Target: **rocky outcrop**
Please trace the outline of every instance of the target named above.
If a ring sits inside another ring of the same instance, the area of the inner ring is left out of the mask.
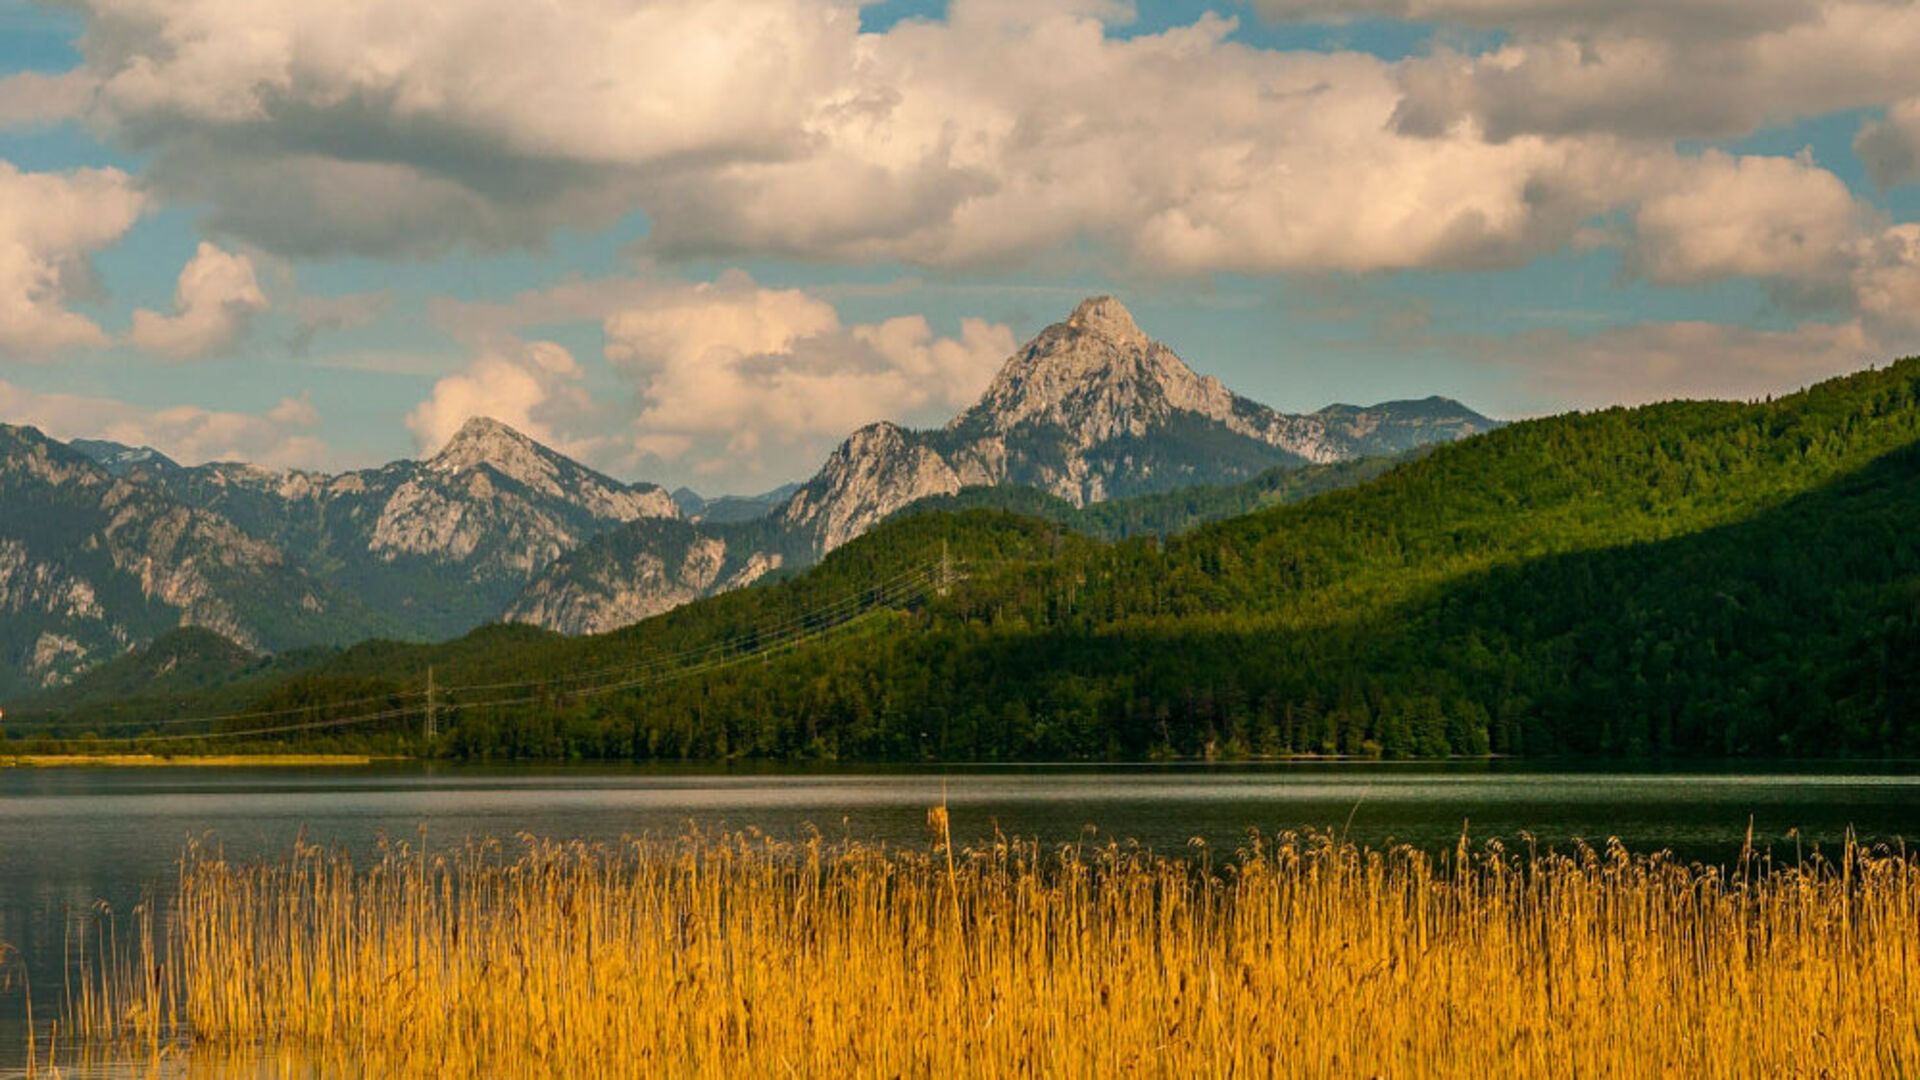
[[[632,525],[553,563],[509,609],[508,617],[570,632],[605,630],[751,580],[756,566],[808,564],[914,502],[971,486],[1013,484],[1035,487],[1076,505],[1196,484],[1233,482],[1282,464],[1323,463],[1405,450],[1486,430],[1494,423],[1454,402],[1439,398],[1358,408],[1339,404],[1306,416],[1281,413],[1234,394],[1216,379],[1193,372],[1172,350],[1148,337],[1116,298],[1099,296],[1080,304],[1066,321],[1047,327],[1008,361],[976,404],[939,430],[915,432],[884,421],[859,429],[833,452],[819,472],[776,507],[751,537],[695,523],[674,534]],[[681,567],[678,553],[691,537],[720,544],[740,571],[706,578]],[[657,552],[648,544],[679,545]]]
[[[1409,449],[1490,429],[1493,422],[1447,399],[1388,403],[1365,409],[1338,405],[1307,415],[1284,414],[1234,394],[1213,377],[1196,374],[1170,349],[1143,333],[1124,306],[1111,296],[1084,301],[1066,321],[1048,327],[1009,359],[977,404],[936,432],[908,432],[888,423],[869,426],[851,437],[775,516],[813,539],[821,554],[838,546],[908,504],[966,486],[1016,484],[1038,488],[1078,506],[1111,498],[1196,484],[1234,482],[1280,464],[1324,463]]]
[[[902,506],[929,495],[951,493],[966,485],[960,470],[914,434],[884,421],[861,429],[835,450],[819,473],[775,512],[780,521],[809,536],[822,554],[854,538]]]
[[[640,522],[601,537],[562,557],[522,593],[505,614],[509,621],[528,623],[571,634],[598,633],[616,629],[700,598],[747,585],[784,565],[786,558],[775,537],[751,525],[701,525],[672,519]]]
[[[431,458],[336,475],[296,471],[277,472],[231,463],[132,471],[129,478],[159,487],[184,503],[224,514],[255,537],[274,544],[314,575],[359,595],[405,636],[446,638],[495,618],[549,563],[593,538],[629,522],[678,515],[669,492],[650,484],[623,484],[559,454],[496,420],[476,417]]]
[[[185,505],[28,428],[0,425],[0,584],[0,696],[59,685],[83,671],[169,629],[184,626],[203,627],[252,649],[355,638],[375,629],[358,608],[290,564],[274,545],[255,539],[218,514]]]
[[[91,439],[64,445],[27,428],[0,428],[0,697],[51,687],[178,626],[202,627],[253,651],[380,637],[450,638],[496,618],[553,561],[621,525],[677,515],[672,498],[657,486],[614,481],[492,420],[475,419],[433,457],[342,474],[269,470],[235,462],[184,467],[151,449]],[[724,586],[726,578],[690,568],[675,572],[700,588]]]

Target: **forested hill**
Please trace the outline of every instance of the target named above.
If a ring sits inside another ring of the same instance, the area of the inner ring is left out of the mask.
[[[1129,757],[1236,753],[1885,755],[1920,753],[1920,587],[1920,361],[1905,361],[1763,404],[1676,403],[1528,421],[1437,450],[1362,486],[1221,522],[1161,543],[1146,538],[1105,545],[1035,521],[986,512],[920,515],[876,530],[803,579],[720,598],[597,640],[467,641],[377,658],[354,676],[409,687],[427,662],[561,675],[576,666],[743,632],[810,602],[931,558],[943,540],[971,572],[948,596],[902,605],[902,613],[781,657],[584,700],[564,698],[463,714],[445,744],[455,753],[703,757],[738,755],[864,758]],[[316,693],[350,669],[306,677]]]
[[[1327,464],[1279,465],[1241,483],[1221,485],[1203,484],[1077,506],[1032,487],[1012,485],[966,487],[955,493],[924,498],[898,511],[896,516],[981,509],[1000,510],[1057,523],[1096,539],[1114,541],[1143,536],[1169,537],[1215,521],[1246,514],[1265,507],[1295,502],[1366,482],[1427,451],[1423,448],[1392,457],[1365,457]]]

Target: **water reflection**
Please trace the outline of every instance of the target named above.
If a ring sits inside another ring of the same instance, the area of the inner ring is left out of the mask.
[[[363,854],[385,836],[451,846],[470,838],[531,835],[610,841],[633,835],[754,827],[777,836],[799,837],[805,829],[872,842],[923,845],[926,807],[946,802],[957,840],[979,842],[999,832],[1050,841],[1129,839],[1172,852],[1199,836],[1215,849],[1231,851],[1249,832],[1317,828],[1365,843],[1450,847],[1465,829],[1477,840],[1533,835],[1542,847],[1619,838],[1635,851],[1667,849],[1686,859],[1725,860],[1737,853],[1751,823],[1756,845],[1782,856],[1841,844],[1849,829],[1870,844],[1920,837],[1920,775],[1910,768],[1826,768],[1546,771],[1495,762],[1445,765],[1313,765],[805,770],[570,769],[409,766],[293,770],[210,768],[0,770],[0,940],[20,951],[13,970],[30,976],[41,1020],[55,1007],[69,933],[100,901],[123,913],[169,878],[185,841],[195,837],[241,859],[282,853],[299,837]],[[0,1073],[24,1064],[24,999],[17,984],[0,995]]]

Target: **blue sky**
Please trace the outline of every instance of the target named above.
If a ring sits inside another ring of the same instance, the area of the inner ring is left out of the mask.
[[[891,0],[858,8],[833,0],[583,0],[575,5],[343,3],[87,0],[57,8],[0,0],[0,420],[152,444],[179,457],[338,469],[431,451],[464,417],[485,411],[624,478],[747,492],[805,476],[852,426],[878,419],[934,425],[966,405],[1014,346],[1094,292],[1121,295],[1145,330],[1241,393],[1288,411],[1442,393],[1503,417],[1684,396],[1754,397],[1916,351],[1920,304],[1920,12],[1881,0],[1265,0],[1253,4]]]

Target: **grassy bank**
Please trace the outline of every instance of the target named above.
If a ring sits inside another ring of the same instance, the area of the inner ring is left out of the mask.
[[[192,766],[345,766],[370,764],[375,759],[367,755],[319,753],[202,754],[165,755],[144,753],[24,753],[10,755],[0,754],[0,767],[147,767]]]
[[[267,864],[238,864],[190,851],[158,940],[150,912],[119,938],[147,939],[158,965],[124,957],[96,968],[63,1027],[134,1059],[189,1050],[189,1059],[253,1058],[391,1075],[861,1075],[1750,1076],[1910,1074],[1920,1062],[1920,862],[1849,848],[1835,861],[1779,868],[1758,857],[1729,872],[1616,851],[1517,856],[1492,846],[1437,860],[1412,850],[1372,851],[1315,837],[1251,845],[1217,867],[1201,848],[1173,860],[1126,848],[947,847],[939,810],[933,847],[920,851],[773,842],[755,833],[620,845],[483,845],[440,857],[396,846],[369,867],[312,847]]]

